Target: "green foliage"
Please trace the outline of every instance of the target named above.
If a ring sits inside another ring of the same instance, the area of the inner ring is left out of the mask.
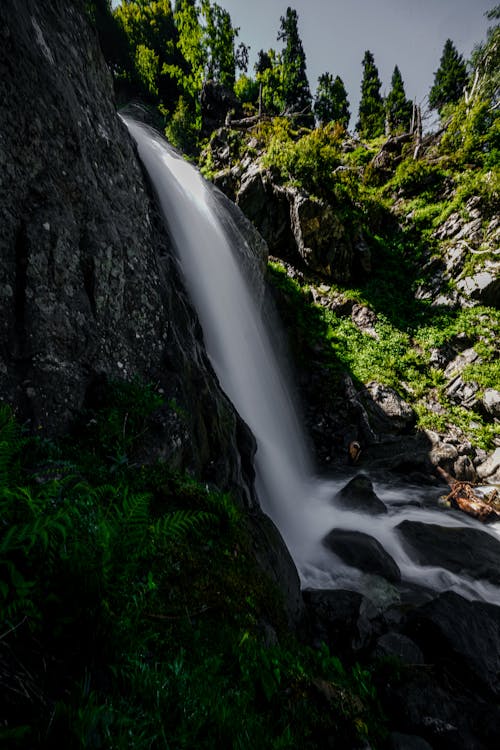
[[[284,41],[284,47],[282,55],[283,91],[284,104],[287,113],[296,113],[299,117],[300,124],[311,127],[314,125],[312,114],[312,98],[306,73],[306,58],[298,30],[298,17],[296,11],[288,7],[285,15],[280,18],[280,29],[278,33],[278,40]]]
[[[267,134],[268,146],[263,161],[264,165],[277,169],[283,180],[298,183],[314,194],[321,195],[328,189],[332,189],[336,179],[333,174],[335,169],[340,163],[340,148],[343,132],[341,127],[333,123],[306,133],[295,140],[289,120],[276,118]]]
[[[358,121],[356,125],[356,129],[361,137],[366,138],[374,138],[384,133],[385,123],[385,115],[384,102],[380,94],[381,83],[373,54],[367,50],[364,55],[363,62],[363,74],[361,86],[361,96],[359,110]]]
[[[475,47],[472,57],[472,65],[474,72],[473,79],[475,83],[478,95],[483,99],[490,101],[492,107],[497,107],[500,96],[500,24],[496,23],[493,27],[489,28],[487,34],[487,38],[485,42]],[[485,14],[489,20],[500,20],[500,5],[497,5]]]
[[[319,77],[317,90],[314,105],[314,113],[317,120],[320,125],[325,125],[330,122],[339,122],[346,130],[350,120],[349,104],[345,88],[342,80],[338,75],[334,80],[332,74],[326,73]]]
[[[386,115],[391,133],[408,132],[410,128],[412,111],[412,103],[407,100],[401,74],[397,65],[395,66],[391,82],[391,89],[385,101]]]
[[[386,189],[394,188],[407,197],[425,192],[427,197],[433,194],[442,186],[444,176],[440,168],[423,161],[411,159],[407,159],[399,164],[396,169],[394,177]]]
[[[441,112],[445,105],[456,103],[462,96],[467,80],[467,74],[466,65],[462,57],[456,49],[452,41],[449,38],[445,43],[438,70],[435,72],[434,83],[429,93],[429,106]]]
[[[197,111],[188,100],[181,96],[178,101],[173,115],[169,119],[165,131],[168,140],[175,146],[187,154],[196,154],[199,144],[199,136],[201,128],[201,118]]]
[[[242,74],[237,80],[234,87],[234,92],[238,99],[243,104],[247,104],[256,105],[258,100],[259,92],[259,85],[257,81],[246,75]]]
[[[260,51],[260,56],[256,65],[256,79],[262,91],[262,102],[264,111],[272,115],[284,114],[285,108],[284,77],[284,68],[281,55],[271,49],[267,52]]]
[[[468,104],[463,100],[454,108],[450,122],[442,138],[441,147],[443,153],[450,155],[454,163],[460,165],[465,164],[490,167],[498,166],[500,151],[500,117],[498,112],[492,110],[489,101],[476,98],[472,104]]]
[[[229,13],[217,4],[212,4],[207,0],[202,0],[201,8],[205,21],[205,42],[209,51],[206,75],[210,79],[227,88],[232,89],[235,83],[236,62],[235,51],[235,39],[239,31],[233,27]]]
[[[140,80],[150,95],[157,96],[159,92],[158,87],[159,65],[159,56],[155,55],[154,51],[141,44],[135,49],[135,70]]]
[[[131,386],[114,384],[82,432],[58,447],[60,456],[79,457],[79,466],[52,461],[55,446],[36,440],[25,441],[8,408],[0,408],[0,569],[0,630],[2,637],[2,684],[6,698],[2,706],[1,740],[29,750],[60,746],[79,748],[223,747],[314,748],[328,735],[348,748],[364,738],[373,743],[384,736],[383,722],[369,672],[357,665],[347,670],[325,647],[316,651],[298,644],[287,634],[278,594],[254,563],[251,538],[231,497],[208,488],[188,475],[171,473],[164,464],[125,468],[118,479],[104,454],[125,421],[139,429],[158,401],[150,387],[141,395],[138,383],[133,385],[136,401],[131,401]],[[283,642],[270,646],[265,643],[260,622],[270,623]]]

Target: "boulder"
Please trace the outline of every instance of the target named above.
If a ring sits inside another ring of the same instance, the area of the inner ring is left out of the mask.
[[[331,278],[338,282],[345,283],[352,278],[354,267],[354,248],[347,228],[333,206],[320,199],[309,196],[301,191],[296,191],[292,194],[291,207],[291,225],[297,248],[300,256],[306,265],[313,270]]]
[[[291,227],[290,216],[290,198],[286,189],[275,184],[269,171],[263,170],[257,165],[252,165],[243,175],[239,189],[236,196],[236,202],[245,215],[254,225],[267,243],[270,253],[281,257],[298,259],[295,240]]]
[[[357,625],[360,614],[360,609],[363,598],[360,593],[342,589],[334,590],[311,589],[303,591],[303,596],[309,618],[311,634],[314,643],[319,644],[324,642],[334,648],[336,653],[340,655],[344,653],[349,654],[353,646],[353,641],[359,636]]]
[[[349,481],[333,498],[333,502],[336,506],[346,510],[365,513],[373,515],[387,513],[387,508],[374,491],[372,481],[364,474],[359,474]]]
[[[445,592],[432,601],[419,607],[410,615],[405,629],[423,650],[428,660],[438,665],[442,664],[459,674],[462,680],[471,680],[482,689],[498,698],[500,694],[500,607],[486,602],[467,600],[453,592]]]
[[[392,732],[389,736],[389,750],[433,750],[431,746],[421,737],[414,735],[410,735],[397,732]]]
[[[449,527],[415,521],[405,520],[395,528],[401,537],[408,553],[419,565],[437,566],[458,574],[468,576],[475,580],[485,580],[500,587],[500,540],[486,531],[470,527]]]
[[[495,418],[500,419],[500,391],[492,388],[487,388],[484,392],[482,400],[483,405],[485,410],[491,417]]]
[[[406,635],[396,632],[389,632],[382,635],[377,641],[373,654],[374,658],[379,658],[394,657],[406,664],[415,665],[423,665],[425,662],[423,654],[420,648]]]
[[[416,422],[416,416],[412,408],[390,387],[371,381],[358,395],[367,412],[371,427],[375,433],[390,434],[409,432]]]
[[[500,448],[497,448],[484,462],[477,466],[477,473],[480,479],[493,483],[497,481],[496,477],[500,472]]]
[[[347,564],[360,570],[375,575],[379,575],[391,582],[398,583],[401,579],[401,574],[399,568],[393,559],[375,538],[362,532],[340,529],[333,529],[323,538],[323,545],[332,551]]]

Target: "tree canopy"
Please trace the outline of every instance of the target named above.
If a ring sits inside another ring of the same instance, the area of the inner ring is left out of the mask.
[[[404,131],[409,130],[412,111],[412,102],[407,99],[401,74],[397,64],[394,69],[391,81],[391,89],[386,99],[385,105],[386,109],[386,115],[390,130],[392,132]]]
[[[451,40],[447,39],[444,46],[439,68],[435,73],[434,82],[429,94],[429,103],[430,107],[441,112],[444,106],[448,104],[456,103],[463,94],[467,79],[467,70],[463,57],[459,54]]]
[[[361,86],[361,96],[359,110],[358,121],[356,125],[356,129],[361,136],[367,138],[373,138],[383,134],[385,126],[385,111],[383,98],[380,93],[381,83],[373,54],[368,50],[364,54],[363,63],[363,74]]]
[[[317,120],[320,125],[324,125],[329,122],[339,122],[344,128],[348,127],[350,117],[349,104],[344,84],[341,78],[337,75],[334,80],[332,73],[324,73],[319,77],[317,90],[314,105],[314,113]]]
[[[284,42],[284,47],[282,55],[283,93],[285,107],[288,112],[301,114],[304,124],[313,125],[312,110],[312,97],[306,73],[306,59],[305,54],[298,30],[298,17],[296,11],[288,7],[285,16],[281,16],[278,40]]]

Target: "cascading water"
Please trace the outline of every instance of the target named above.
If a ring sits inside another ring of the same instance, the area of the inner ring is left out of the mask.
[[[208,354],[222,387],[254,434],[258,446],[255,460],[256,488],[262,507],[274,520],[287,542],[305,586],[320,587],[374,588],[373,579],[344,564],[321,545],[321,540],[332,527],[363,531],[376,538],[399,565],[404,580],[440,590],[452,589],[469,598],[481,598],[500,604],[500,589],[490,583],[474,581],[437,567],[419,566],[408,556],[394,527],[406,518],[450,527],[465,526],[477,528],[477,524],[465,516],[463,520],[436,510],[400,506],[401,493],[381,487],[376,488],[390,509],[387,515],[375,517],[332,507],[331,498],[339,488],[339,482],[315,477],[285,375],[279,365],[261,311],[243,274],[237,248],[226,231],[227,217],[220,214],[225,210],[215,198],[213,189],[192,166],[174,151],[160,135],[150,128],[127,118],[123,118],[138,147],[140,157],[156,190],[183,272],[188,290],[201,322]],[[496,537],[495,530],[490,528],[483,531]],[[410,490],[406,487],[403,494],[408,497]]]

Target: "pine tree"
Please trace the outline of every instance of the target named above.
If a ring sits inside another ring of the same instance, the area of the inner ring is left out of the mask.
[[[466,65],[462,57],[456,49],[452,41],[449,38],[445,43],[438,70],[435,72],[434,83],[429,94],[429,103],[430,107],[440,112],[446,104],[458,102],[463,93],[467,80],[467,76]]]
[[[384,132],[385,124],[385,115],[384,102],[380,94],[381,83],[373,54],[367,50],[363,59],[363,75],[361,87],[361,100],[360,100],[358,121],[356,129],[360,135],[365,138],[373,138],[379,136]]]
[[[334,79],[330,73],[324,73],[319,77],[314,106],[314,113],[319,124],[323,125],[329,122],[340,122],[344,128],[348,127],[350,117],[349,104],[344,84],[341,78],[338,76]]]
[[[298,19],[296,11],[288,7],[285,16],[280,19],[281,25],[278,35],[278,40],[283,41],[285,46],[282,54],[283,74],[283,91],[285,108],[290,113],[301,113],[301,123],[312,127],[314,123],[312,115],[312,98],[306,73],[306,59],[302,43],[298,31]]]
[[[391,82],[391,90],[385,101],[386,110],[386,114],[391,132],[405,132],[409,130],[412,111],[412,104],[406,97],[403,80],[398,66],[395,66]]]

